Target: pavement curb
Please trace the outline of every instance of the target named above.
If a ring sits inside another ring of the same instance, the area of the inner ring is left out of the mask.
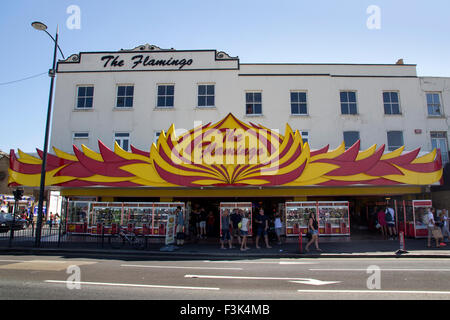
[[[323,253],[319,254],[311,253],[306,254],[302,253],[287,252],[283,253],[247,253],[243,254],[237,253],[231,253],[191,252],[182,252],[178,251],[169,252],[149,250],[136,251],[124,250],[75,249],[70,249],[34,248],[12,247],[10,248],[1,248],[0,253],[29,254],[72,254],[103,255],[153,257],[191,258],[195,257],[200,258],[208,257],[219,258],[238,258],[242,259],[267,258],[446,258],[450,259],[450,254],[436,253],[414,253],[414,252],[402,254],[390,253],[354,253],[350,254],[342,253]]]

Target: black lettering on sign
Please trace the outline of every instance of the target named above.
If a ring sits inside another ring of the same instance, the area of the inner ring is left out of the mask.
[[[153,59],[149,56],[140,55],[136,55],[131,57],[132,69],[134,69],[138,66],[141,65],[145,67],[158,66],[177,66],[180,71],[183,67],[191,65],[194,61],[191,59],[174,59],[172,56],[168,59],[159,59],[157,60]],[[120,59],[120,56],[109,55],[101,57],[101,61],[105,61],[103,67],[105,68],[109,66],[112,67],[123,67],[125,64],[124,60]]]

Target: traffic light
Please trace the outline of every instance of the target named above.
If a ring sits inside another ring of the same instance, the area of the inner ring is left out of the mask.
[[[13,191],[13,194],[16,201],[18,201],[22,199],[24,191],[21,189],[17,189]]]

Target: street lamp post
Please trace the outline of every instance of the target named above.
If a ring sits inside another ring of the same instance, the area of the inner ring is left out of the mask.
[[[49,130],[51,114],[52,102],[53,95],[54,81],[56,74],[56,63],[57,53],[58,48],[64,60],[62,52],[58,45],[58,27],[57,29],[55,39],[47,32],[47,26],[40,22],[33,22],[31,25],[37,30],[46,32],[54,42],[54,47],[53,62],[52,67],[49,71],[49,75],[51,79],[46,123],[45,136],[42,163],[40,185],[39,194],[38,211],[36,231],[35,242],[35,246],[38,247],[40,246],[41,238],[41,234],[43,214],[43,206],[45,187],[45,183],[46,167],[48,147]]]

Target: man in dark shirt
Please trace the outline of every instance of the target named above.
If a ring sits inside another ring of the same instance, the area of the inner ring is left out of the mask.
[[[257,229],[256,238],[256,248],[259,249],[259,238],[264,235],[265,243],[267,248],[272,248],[269,244],[268,237],[269,221],[268,217],[264,214],[264,210],[262,208],[259,210],[259,214],[255,217],[255,221]]]
[[[241,223],[242,218],[240,214],[237,209],[234,209],[232,215],[231,213],[230,217],[232,224],[232,242],[234,238],[237,237],[239,245],[241,245],[241,240],[239,226],[238,226],[240,221]]]

